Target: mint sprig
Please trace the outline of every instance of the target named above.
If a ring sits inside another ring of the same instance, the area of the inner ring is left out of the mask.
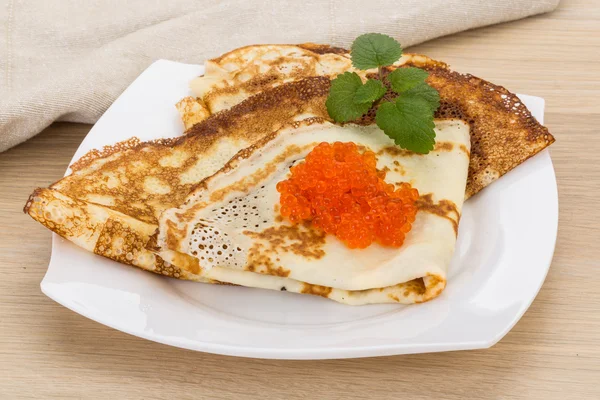
[[[398,93],[406,91],[424,82],[428,75],[428,73],[421,69],[413,67],[406,67],[397,69],[390,73],[387,78],[388,79],[393,90]]]
[[[339,75],[332,81],[329,95],[326,102],[327,109],[330,116],[334,121],[341,122],[347,122],[359,118],[366,113],[370,109],[372,102],[355,103],[354,98],[357,92],[363,85],[362,81],[359,75],[353,72],[346,72]]]
[[[396,144],[415,152],[425,154],[434,148],[435,140],[435,136],[433,118],[433,113],[427,101],[421,98],[407,98],[400,96],[393,102],[386,102],[381,104],[376,114],[376,123]]]
[[[416,98],[425,100],[427,102],[433,113],[439,108],[440,104],[440,99],[439,92],[435,89],[424,82],[423,82],[407,90],[408,91],[400,92],[400,94],[404,99]]]
[[[434,148],[435,136],[433,116],[440,104],[439,92],[426,83],[427,72],[418,68],[410,67],[401,67],[388,74],[387,79],[393,92],[399,95],[394,100],[386,96],[387,89],[383,83],[383,67],[388,66],[399,60],[402,54],[402,48],[396,40],[386,35],[374,33],[360,35],[353,43],[351,49],[352,64],[356,68],[362,70],[377,68],[379,79],[370,79],[363,83],[358,73],[348,72],[339,75],[332,81],[329,95],[326,104],[329,115],[335,122],[347,122],[355,120],[363,116],[374,106],[378,106],[375,120],[378,126],[401,147],[419,153],[426,154]]]
[[[384,85],[381,81],[374,79],[369,79],[362,85],[357,89],[353,98],[353,102],[356,104],[372,103],[375,101],[380,99],[387,91]]]
[[[364,70],[391,65],[401,57],[402,53],[402,49],[399,43],[394,39],[387,35],[375,33],[368,33],[360,36],[354,41],[351,47],[352,64],[355,68]]]

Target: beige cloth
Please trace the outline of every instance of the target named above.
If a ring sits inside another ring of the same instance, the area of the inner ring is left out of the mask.
[[[326,43],[346,47],[362,32],[379,32],[394,36],[406,47],[426,40],[476,27],[517,19],[553,10],[560,0],[331,0],[327,1],[227,0],[127,0],[42,0],[0,0],[0,152],[35,135],[55,120],[94,123],[135,77],[156,59],[167,59],[190,63],[199,63],[233,48],[256,43],[294,43],[309,42]]]

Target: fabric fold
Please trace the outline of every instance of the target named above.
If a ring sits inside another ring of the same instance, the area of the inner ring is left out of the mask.
[[[270,1],[260,2],[235,1],[221,2],[183,0],[152,4],[139,0],[130,1],[118,6],[98,0],[86,3],[85,8],[75,1],[25,3],[8,1],[0,8],[0,26],[6,40],[0,40],[0,152],[30,138],[56,120],[87,123],[94,123],[136,76],[155,60],[161,58],[190,63],[201,63],[229,49],[251,44],[316,42],[348,47],[354,38],[364,32],[381,32],[395,37],[406,47],[437,37],[482,26],[521,18],[553,10],[558,4],[558,0],[509,1],[477,0],[456,1],[378,0],[369,2],[346,0],[287,2]]]

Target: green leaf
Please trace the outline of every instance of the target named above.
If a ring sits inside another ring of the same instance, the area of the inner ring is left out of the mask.
[[[440,104],[440,96],[438,91],[424,82],[400,94],[400,96],[408,100],[416,98],[420,98],[425,100],[429,105],[433,113],[439,108]]]
[[[396,69],[388,75],[388,79],[390,83],[393,90],[397,93],[401,93],[413,88],[418,85],[424,83],[429,73],[421,69],[413,67],[408,67],[406,68],[400,68]]]
[[[354,100],[356,93],[363,85],[361,78],[356,73],[350,72],[346,72],[339,75],[331,81],[331,85],[329,95],[326,102],[326,106],[329,114],[332,119],[337,122],[346,122],[357,119],[366,113],[371,106],[371,102],[356,104]]]
[[[373,79],[369,79],[365,84],[358,88],[355,94],[353,99],[355,104],[369,103],[370,104],[379,99],[386,93],[386,89],[382,82],[378,80]]]
[[[396,144],[408,150],[418,153],[426,154],[434,148],[435,140],[435,135],[433,117],[433,113],[429,104],[425,99],[417,97],[410,99],[401,96],[396,99],[395,103],[387,102],[381,104],[378,109],[376,115],[376,123]]]
[[[401,57],[402,53],[401,45],[396,40],[389,36],[383,34],[373,33],[360,35],[352,44],[351,49],[351,56],[353,67],[363,70],[391,65]]]

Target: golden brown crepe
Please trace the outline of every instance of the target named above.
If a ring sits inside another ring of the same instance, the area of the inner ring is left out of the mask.
[[[72,165],[73,173],[47,188],[37,189],[26,203],[25,212],[50,229],[85,249],[117,261],[176,278],[206,281],[199,273],[198,265],[189,260],[172,265],[147,250],[151,234],[157,228],[157,219],[165,209],[180,206],[197,184],[217,171],[239,151],[253,144],[268,134],[285,126],[310,117],[329,119],[324,104],[329,88],[329,78],[321,76],[283,82],[279,80],[276,87],[262,86],[263,91],[194,125],[183,137],[141,143],[134,138],[88,154]],[[445,64],[431,60],[423,56],[407,55],[401,60],[404,64],[426,69],[430,72],[429,83],[440,91],[442,105],[436,114],[437,118],[459,118],[469,122],[471,135],[471,158],[466,196],[472,195],[505,173],[553,142],[554,138],[530,114],[514,95],[503,88],[468,75],[463,75],[450,71]],[[327,54],[328,48],[324,46],[311,52]],[[359,123],[368,124],[373,121],[367,116]],[[335,50],[334,55],[339,56],[340,50]]]
[[[468,74],[463,74],[450,70],[447,64],[416,54],[404,54],[400,60],[386,69],[388,73],[396,68],[411,66],[427,70],[430,75],[426,81],[440,92],[441,106],[436,114],[436,118],[459,118],[471,123],[471,142],[472,154],[467,185],[466,198],[470,197],[513,168],[554,142],[554,138],[545,127],[539,124],[517,97],[504,88]],[[190,85],[197,97],[185,99],[188,112],[181,115],[186,127],[191,126],[212,113],[225,110],[258,92],[309,76],[320,75],[332,78],[346,71],[353,71],[366,78],[375,76],[373,71],[360,71],[352,68],[349,53],[342,49],[320,45],[307,44],[298,46],[282,45],[263,45],[242,47],[206,63],[206,71],[204,75],[192,81]],[[372,124],[376,109],[374,109],[360,123]],[[201,115],[188,111],[193,108],[202,109]],[[290,67],[298,62],[299,68]],[[201,108],[200,103],[206,104],[206,108]],[[287,66],[279,70],[280,65]]]
[[[315,77],[285,85],[255,96],[225,112],[217,114],[200,124],[195,125],[187,135],[178,138],[141,142],[136,138],[97,150],[93,150],[71,165],[72,174],[54,183],[48,188],[38,188],[32,193],[23,211],[54,232],[88,250],[114,260],[173,277],[200,280],[190,276],[183,270],[168,264],[145,249],[150,236],[157,227],[157,218],[165,209],[178,206],[197,184],[220,169],[236,153],[283,126],[293,122],[299,115],[326,115],[324,103],[330,81],[323,77]],[[117,252],[124,242],[128,248]],[[196,267],[190,264],[192,274]]]
[[[435,127],[437,138],[436,148],[426,155],[401,150],[375,124],[367,127],[351,124],[340,126],[320,119],[312,118],[282,129],[240,152],[218,172],[202,182],[179,207],[166,210],[159,219],[157,246],[159,256],[175,265],[188,265],[196,261],[198,274],[208,279],[245,286],[304,293],[310,288],[320,288],[319,295],[346,304],[357,305],[379,303],[395,303],[412,304],[436,298],[446,286],[447,269],[454,251],[468,170],[469,128],[462,120],[438,120]],[[353,142],[365,150],[377,154],[377,169],[386,171],[385,182],[397,187],[407,181],[422,194],[417,204],[419,211],[401,248],[383,246],[376,243],[362,249],[350,249],[334,236],[325,234],[310,224],[291,224],[278,213],[279,195],[276,184],[290,176],[289,166],[303,161],[306,155],[320,143],[333,143],[343,141]]]

